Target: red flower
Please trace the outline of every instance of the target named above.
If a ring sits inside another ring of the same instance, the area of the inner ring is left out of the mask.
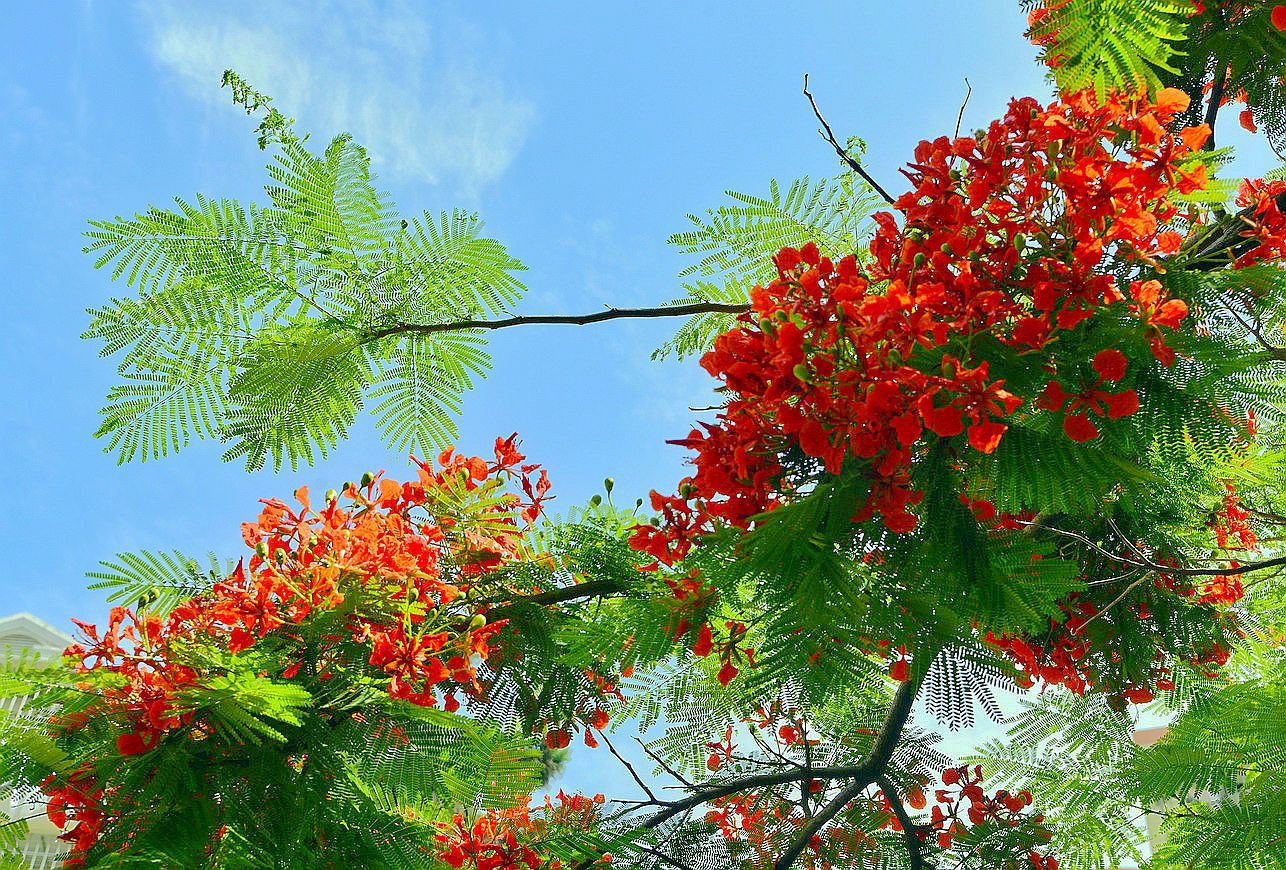
[[[1085,414],[1065,416],[1063,426],[1065,434],[1074,441],[1083,443],[1098,437],[1099,431]]]
[[[1271,21],[1274,27],[1279,31],[1286,31],[1286,4],[1279,4],[1274,7],[1271,14]]]
[[[1107,412],[1106,416],[1110,419],[1116,419],[1131,415],[1138,411],[1140,404],[1138,396],[1135,390],[1131,389],[1118,394],[1106,396],[1105,402]]]
[[[1127,365],[1127,359],[1121,351],[1113,348],[1109,348],[1101,351],[1093,358],[1092,365],[1095,371],[1103,380],[1116,382],[1120,380],[1125,376]]]

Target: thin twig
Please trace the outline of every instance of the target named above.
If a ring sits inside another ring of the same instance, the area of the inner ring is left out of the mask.
[[[819,130],[819,134],[830,143],[836,152],[845,163],[864,180],[890,205],[896,204],[894,198],[877,182],[865,171],[859,162],[850,156],[837,140],[829,124],[825,119],[808,87],[808,74],[804,78],[803,94],[808,98],[816,117],[821,124],[823,129]]]
[[[606,743],[610,751],[625,767],[632,777],[644,792],[651,800],[656,801],[657,797],[648,785],[639,775],[631,763],[624,758],[615,748],[605,732],[599,731],[600,736]]]
[[[688,788],[695,788],[694,784],[687,779],[672,768],[661,758],[652,751],[639,737],[634,737],[635,741],[638,742],[643,751],[671,776]]]
[[[1220,568],[1185,568],[1163,565],[1147,560],[1136,560],[1108,551],[1081,534],[1051,526],[1043,525],[1040,530],[1056,534],[1078,541],[1098,553],[1123,564],[1160,573],[1177,576],[1234,576],[1268,568],[1286,565],[1286,556],[1249,563],[1234,567]],[[1032,522],[1016,521],[1016,524],[1028,527],[1036,525]]]
[[[964,80],[967,87],[967,92],[963,102],[960,108],[953,136],[953,138],[958,138],[964,114],[972,93],[972,87],[967,76]]]

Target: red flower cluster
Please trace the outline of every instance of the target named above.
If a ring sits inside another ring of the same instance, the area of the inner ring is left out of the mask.
[[[983,779],[981,766],[946,768],[940,776],[945,787],[936,789],[928,823],[917,827],[916,835],[923,841],[936,831],[938,847],[949,849],[956,838],[963,836],[968,828],[991,824],[1001,827],[1014,828],[1030,823],[1040,826],[1043,816],[1027,817],[1024,810],[1032,804],[1032,795],[1025,791],[1014,794],[1004,790],[988,795],[981,786]],[[924,810],[929,802],[923,790],[915,789],[905,796],[905,804],[916,810]],[[1035,866],[1056,870],[1059,862],[1051,856],[1043,856],[1033,851],[1027,856]],[[900,832],[902,827],[892,813],[889,797],[881,793],[880,799],[890,814],[887,825]],[[1047,842],[1053,835],[1047,830],[1037,827],[1034,833],[1037,839]]]
[[[514,437],[496,440],[494,461],[442,453],[438,469],[420,460],[417,479],[401,483],[371,474],[341,494],[328,492],[324,506],[314,510],[306,487],[296,491],[299,508],[268,499],[256,522],[243,524],[242,537],[256,552],[207,593],[180,604],[165,617],[115,608],[102,635],[94,625],[77,622],[83,639],[65,651],[79,673],[111,673],[112,681],[99,683],[98,713],[121,728],[116,748],[125,756],[147,753],[170,734],[196,739],[210,733],[191,711],[205,677],[189,664],[188,647],[211,642],[236,655],[270,638],[287,654],[299,657],[279,675],[285,679],[329,681],[337,668],[353,667],[387,676],[389,696],[423,706],[436,706],[439,692],[448,712],[459,708],[458,692],[469,698],[483,695],[476,668],[489,657],[502,622],[487,623],[487,604],[466,598],[473,587],[523,556],[520,540],[525,525],[539,517],[550,486],[545,473],[524,462]],[[75,843],[69,867],[96,841],[103,824],[101,787],[84,771],[44,784],[60,828],[71,814],[77,824],[63,837]],[[339,651],[346,638],[332,635],[318,647],[299,641],[299,627],[312,616],[328,613],[345,603],[352,608],[343,630],[348,639],[369,649],[367,660],[345,658]],[[64,731],[82,728],[88,718],[54,721]],[[523,495],[504,492],[514,482]]]
[[[1240,235],[1256,243],[1239,256],[1233,265],[1237,268],[1243,268],[1265,260],[1286,260],[1286,215],[1283,211],[1283,205],[1286,201],[1286,181],[1247,180],[1241,184],[1236,201],[1237,205],[1250,211],[1244,218],[1245,226]]]
[[[532,844],[542,838],[558,832],[591,830],[598,819],[598,808],[605,800],[601,793],[591,798],[580,795],[568,795],[560,790],[557,795],[558,806],[546,795],[544,807],[536,815],[528,805],[502,810],[488,810],[469,825],[458,812],[450,824],[441,824],[444,832],[435,836],[438,858],[457,870],[561,870],[561,860],[543,855]],[[611,854],[603,854],[591,865],[578,863],[578,867],[608,867],[612,861]]]
[[[651,495],[663,525],[637,529],[633,545],[668,564],[682,557],[697,538],[724,524],[742,528],[808,483],[812,467],[834,475],[856,463],[870,480],[870,495],[853,520],[860,523],[877,514],[891,531],[910,532],[917,523],[908,469],[926,437],[965,437],[970,448],[994,452],[1008,426],[1004,421],[1024,402],[989,372],[1002,363],[1048,367],[1053,375],[1040,405],[1065,415],[1064,430],[1078,441],[1096,437],[1095,417],[1111,420],[1134,412],[1138,395],[1116,384],[1127,376],[1125,358],[1113,349],[1095,357],[1096,384],[1078,384],[1075,361],[1055,362],[1053,343],[1102,311],[1110,319],[1132,310],[1160,359],[1172,359],[1162,330],[1173,329],[1188,310],[1182,300],[1167,300],[1156,282],[1138,282],[1127,301],[1107,263],[1152,267],[1157,256],[1176,252],[1183,238],[1163,226],[1180,213],[1171,196],[1205,186],[1204,166],[1185,163],[1209,136],[1206,127],[1170,133],[1165,125],[1188,104],[1184,93],[1170,88],[1153,102],[1114,95],[1100,105],[1086,92],[1044,108],[1032,99],[1014,100],[1007,115],[978,136],[921,142],[908,175],[914,187],[896,202],[904,221],[879,213],[869,264],[824,258],[812,244],[777,255],[778,281],[752,291],[753,312],[717,340],[701,363],[732,395],[716,422],[678,442],[694,451],[695,472],[674,496]],[[982,358],[983,337],[996,359]]]

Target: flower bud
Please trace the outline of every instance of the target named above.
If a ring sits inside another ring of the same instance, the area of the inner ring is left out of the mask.
[[[811,377],[809,370],[806,365],[801,363],[795,365],[793,369],[794,376],[801,382],[808,383]]]
[[[374,475],[368,471],[363,473],[359,484],[364,488],[372,485],[374,481]]]
[[[613,490],[615,483],[613,477],[607,477],[604,481],[604,488],[609,495]]]
[[[601,504],[603,499],[601,495],[595,494],[589,500],[589,502],[592,506],[597,507]]]
[[[325,499],[326,503],[331,504],[337,501],[338,497],[337,491],[332,488],[327,490],[325,494]]]
[[[922,266],[926,262],[927,258],[926,254],[923,252],[917,252],[913,258],[913,265],[916,267]]]
[[[261,541],[255,546],[255,551],[258,556],[266,559],[269,555],[269,551],[267,543],[265,541]]]
[[[486,618],[483,614],[479,613],[473,616],[469,624],[469,631],[475,631],[485,626],[487,622]]]

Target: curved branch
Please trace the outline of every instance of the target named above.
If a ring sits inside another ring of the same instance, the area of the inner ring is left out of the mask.
[[[1175,576],[1235,576],[1273,567],[1286,565],[1286,556],[1267,559],[1227,568],[1187,568],[1168,566],[1148,560],[1138,560],[1117,554],[1105,549],[1082,534],[1048,525],[1039,525],[1040,531],[1055,534],[1075,540],[1101,555],[1127,566]],[[1028,527],[1038,526],[1036,522],[1016,521],[1017,525]]]
[[[889,713],[876,739],[860,774],[802,827],[794,840],[780,856],[774,866],[776,870],[788,870],[818,832],[878,778],[882,776],[892,758],[908,720],[924,675],[923,674],[902,684],[895,693]]]
[[[884,776],[876,778],[876,784],[880,787],[903,831],[909,857],[909,870],[925,870],[926,866],[922,852],[922,844],[917,833],[924,828],[916,823],[909,816],[893,783]]]
[[[837,140],[829,124],[822,114],[815,99],[808,88],[808,78],[807,73],[804,78],[803,94],[807,97],[817,119],[824,129],[818,131],[832,146],[841,159],[882,197],[890,205],[895,205],[895,199],[877,182],[866,172],[859,162],[849,155]]]

